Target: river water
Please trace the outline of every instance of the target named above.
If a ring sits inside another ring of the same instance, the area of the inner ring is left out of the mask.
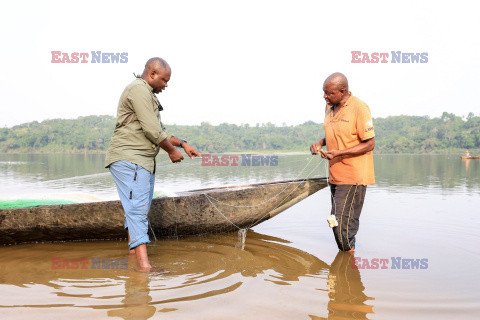
[[[480,264],[479,234],[480,224],[480,160],[461,161],[458,156],[430,155],[375,155],[376,185],[368,187],[358,235],[355,256],[339,253],[326,220],[330,212],[330,195],[327,187],[273,218],[248,231],[243,249],[237,233],[152,241],[148,248],[151,264],[172,271],[166,275],[138,273],[132,269],[134,261],[127,255],[127,241],[102,241],[30,244],[0,247],[0,319],[318,319],[478,319],[480,301],[478,268]],[[25,199],[67,199],[78,202],[118,199],[110,173],[103,168],[104,155],[4,154],[0,156],[0,200]],[[201,166],[201,160],[187,159],[180,164],[172,164],[164,157],[158,157],[155,192],[168,194],[190,189],[320,176],[325,176],[325,164],[320,158],[307,155],[278,155],[278,166],[229,166],[223,167]],[[59,269],[55,261],[84,262],[85,268]],[[107,268],[100,262],[115,261],[125,268]]]

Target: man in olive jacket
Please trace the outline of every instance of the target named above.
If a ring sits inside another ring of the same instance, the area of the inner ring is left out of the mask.
[[[125,212],[125,227],[128,232],[130,253],[136,255],[138,271],[150,271],[152,267],[148,260],[146,244],[150,242],[147,232],[148,228],[147,216],[153,196],[155,177],[155,158],[161,148],[165,150],[174,164],[183,160],[183,155],[174,147],[182,147],[188,156],[192,158],[199,155],[195,149],[182,140],[178,139],[168,132],[162,124],[159,111],[163,110],[155,94],[162,92],[166,88],[171,75],[171,69],[165,60],[157,57],[149,59],[142,74],[126,87],[122,94],[118,105],[116,125],[106,157],[106,165],[110,170],[116,183],[118,192]]]

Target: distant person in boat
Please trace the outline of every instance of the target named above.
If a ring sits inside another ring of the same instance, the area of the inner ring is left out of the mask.
[[[116,125],[106,157],[106,167],[110,169],[117,186],[117,190],[125,212],[125,227],[128,232],[130,254],[135,254],[137,262],[137,268],[141,271],[150,271],[152,267],[148,260],[146,244],[150,242],[147,232],[148,228],[147,215],[149,211],[153,196],[155,177],[155,158],[161,148],[166,151],[173,163],[178,163],[184,159],[180,151],[175,147],[182,147],[187,155],[192,158],[199,156],[198,152],[185,141],[175,137],[165,129],[161,121],[160,113],[163,109],[156,95],[166,88],[171,75],[171,69],[165,60],[157,57],[148,60],[143,73],[127,86],[122,94],[118,105]]]
[[[312,154],[320,154],[329,161],[329,182],[332,195],[332,213],[336,218],[338,225],[333,227],[333,231],[339,250],[353,252],[355,248],[355,237],[359,228],[359,221],[367,186],[375,183],[372,149],[373,151],[375,144],[375,134],[370,110],[368,106],[349,91],[347,78],[342,73],[334,73],[327,78],[323,84],[324,98],[326,102],[326,106],[324,123],[325,137],[317,143],[311,145],[310,150]],[[327,151],[322,150],[322,146],[327,146]]]
[[[465,155],[467,158],[468,156],[469,158],[470,154],[468,150],[466,150]]]

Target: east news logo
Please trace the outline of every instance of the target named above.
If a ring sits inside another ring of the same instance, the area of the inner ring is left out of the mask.
[[[278,166],[278,155],[254,155],[250,154],[232,155],[220,155],[222,156],[207,154],[201,154],[202,161],[201,166]]]
[[[391,259],[385,258],[368,258],[354,257],[352,268],[355,269],[428,269],[428,258],[416,258],[416,259],[397,257],[391,257]]]
[[[351,63],[428,63],[428,52],[417,53],[409,52],[396,51],[386,52],[375,52],[371,53],[358,51],[351,51],[352,58]]]
[[[58,51],[51,51],[52,58],[51,63],[104,63],[128,63],[128,52],[117,53],[96,51],[86,52],[76,52],[70,53]]]

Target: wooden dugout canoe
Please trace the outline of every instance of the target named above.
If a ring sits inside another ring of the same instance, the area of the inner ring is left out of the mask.
[[[478,159],[476,160],[480,159],[480,156],[461,156],[461,159],[463,160],[474,159]]]
[[[174,197],[153,198],[148,218],[154,234],[150,235],[150,239],[226,232],[253,226],[274,216],[328,185],[326,178],[312,178],[304,180],[293,180],[235,186],[194,190],[179,193]],[[12,244],[49,241],[124,239],[127,234],[124,228],[124,212],[120,201],[108,201],[77,204],[53,205],[28,208],[0,210],[0,244]]]

